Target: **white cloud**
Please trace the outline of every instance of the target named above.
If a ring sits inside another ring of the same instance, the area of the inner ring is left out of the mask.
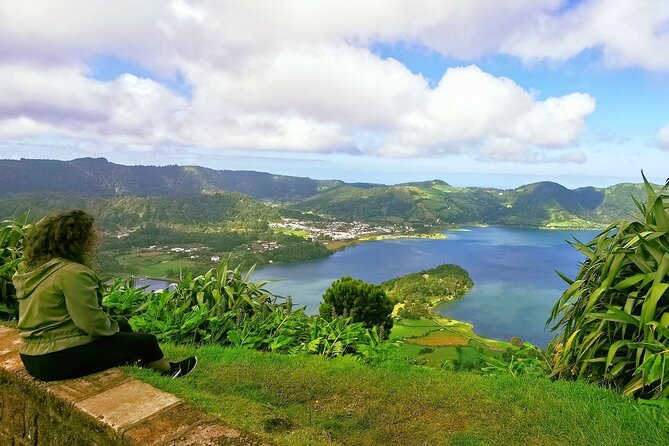
[[[500,50],[528,61],[547,59],[564,61],[585,50],[592,49],[600,49],[606,63],[612,68],[637,67],[661,71],[669,71],[669,3],[665,0],[592,0],[584,2],[563,14],[542,14],[531,20],[525,21],[512,33],[503,40]]]
[[[86,69],[82,66],[60,66],[47,68],[22,64],[0,64],[0,136],[7,138],[13,137],[38,136],[45,133],[62,136],[103,139],[111,143],[116,142],[155,144],[163,142],[169,138],[169,129],[178,126],[180,113],[187,105],[186,101],[159,84],[149,79],[141,79],[127,73],[110,82],[101,82],[86,77]]]
[[[669,124],[666,124],[659,132],[657,138],[658,143],[659,147],[665,150],[669,150]]]
[[[372,43],[403,41],[423,45],[447,55],[466,59],[504,51],[531,60],[539,58],[565,58],[578,52],[585,19],[601,2],[590,2],[570,13],[555,16],[560,0],[521,0],[511,3],[494,0],[475,0],[459,2],[382,0],[326,2],[312,1],[141,1],[65,0],[58,2],[28,0],[4,2],[0,5],[0,141],[51,135],[103,144],[148,147],[164,145],[198,146],[209,150],[234,149],[359,152],[389,156],[409,156],[467,152],[484,159],[524,161],[574,159],[550,151],[574,147],[596,102],[583,92],[540,100],[511,80],[486,73],[474,66],[449,69],[435,88],[398,62],[378,57],[368,49]],[[143,67],[165,80],[183,73],[193,90],[192,98],[183,98],[156,81],[127,74],[107,83],[92,78],[85,64],[93,58],[110,54]],[[614,51],[613,35],[598,33],[597,44],[609,49],[617,64],[642,63],[645,58],[627,59]],[[648,14],[639,14],[638,26],[645,26]],[[624,5],[614,2],[614,11],[624,11]],[[568,25],[564,34],[558,33],[560,23]],[[602,19],[602,28],[613,19]]]
[[[538,101],[528,92],[507,78],[496,77],[484,72],[475,66],[448,69],[435,89],[431,90],[424,106],[407,113],[401,123],[399,132],[391,137],[381,151],[385,155],[408,156],[448,152],[480,151],[482,158],[495,160],[530,161],[537,158],[537,148],[562,148],[574,145],[585,124],[584,118],[595,110],[595,100],[587,94],[579,93]]]
[[[514,127],[514,132],[518,139],[524,142],[546,147],[561,147],[574,144],[585,126],[584,118],[595,110],[595,100],[587,94],[581,93],[573,93],[559,98],[551,97],[543,101],[533,103],[531,108],[519,118]]]
[[[614,67],[636,66],[659,70],[669,70],[669,2],[662,0],[588,0],[563,10],[566,0],[465,0],[448,2],[431,0],[343,0],[339,1],[263,0],[205,2],[196,0],[145,0],[141,2],[130,0],[63,0],[56,2],[45,0],[9,0],[0,5],[0,57],[58,59],[108,52],[120,53],[137,61],[167,70],[176,69],[183,60],[207,60],[215,65],[232,63],[248,54],[304,43],[348,43],[363,46],[376,42],[405,41],[424,45],[449,57],[472,60],[484,55],[504,53],[530,61],[546,59],[564,61],[587,49],[600,48],[607,62]]]
[[[295,113],[325,122],[335,122],[352,126],[386,126],[395,124],[398,116],[403,110],[420,104],[426,95],[428,84],[422,77],[412,74],[405,66],[394,60],[383,60],[364,49],[341,44],[335,45],[301,45],[296,47],[284,48],[276,52],[255,57],[241,68],[232,72],[225,70],[198,70],[188,73],[198,88],[196,101],[207,100],[212,96],[222,98],[226,108],[234,107],[245,114],[260,110],[276,114]]]

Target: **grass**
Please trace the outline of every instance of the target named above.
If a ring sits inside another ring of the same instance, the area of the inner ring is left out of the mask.
[[[395,322],[392,329],[390,336],[391,339],[398,339],[418,337],[424,336],[433,331],[437,331],[441,328],[435,321],[423,319],[419,320],[402,319]]]
[[[304,238],[309,238],[310,234],[308,231],[300,229],[283,228],[278,232],[281,232],[285,234],[298,236]]]
[[[188,259],[173,259],[173,254],[166,253],[146,252],[135,253],[118,256],[117,259],[120,265],[134,272],[134,274],[152,277],[161,277],[166,276],[169,270],[178,271],[181,269],[201,267],[202,262],[198,262]]]
[[[510,343],[482,338],[473,331],[473,326],[468,323],[441,318],[416,320],[406,319],[401,319],[395,322],[390,335],[390,339],[403,341],[400,346],[400,355],[406,360],[433,367],[441,367],[445,361],[458,361],[463,365],[467,364],[474,365],[488,357],[500,357],[507,348],[514,348]]]
[[[422,337],[409,339],[407,342],[425,346],[459,346],[468,345],[470,340],[456,333],[445,331],[434,331]]]
[[[197,371],[183,379],[171,380],[144,369],[129,368],[132,374],[180,397],[240,428],[257,434],[279,445],[538,445],[665,445],[669,430],[669,413],[652,412],[612,392],[579,382],[553,382],[540,378],[501,376],[483,376],[475,373],[457,372],[408,365],[405,361],[392,359],[374,367],[344,357],[330,360],[315,356],[290,356],[211,346],[195,348],[168,346],[164,348],[169,357],[182,357],[196,352],[200,360]]]

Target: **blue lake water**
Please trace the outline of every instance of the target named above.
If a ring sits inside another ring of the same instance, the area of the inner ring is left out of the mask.
[[[514,335],[543,347],[553,335],[543,328],[553,304],[565,288],[565,284],[553,271],[557,269],[571,277],[575,275],[584,257],[565,242],[574,236],[583,241],[592,239],[598,231],[566,231],[497,227],[487,227],[447,232],[448,240],[422,239],[402,239],[372,242],[348,248],[324,259],[294,264],[268,266],[256,271],[252,280],[271,280],[267,288],[275,293],[291,295],[296,305],[306,305],[308,313],[316,313],[323,293],[333,281],[340,277],[349,275],[371,283],[379,283],[394,277],[434,267],[444,263],[455,263],[467,270],[475,284],[472,290],[460,299],[442,305],[436,310],[446,316],[474,324],[476,332],[485,337],[508,340]]]

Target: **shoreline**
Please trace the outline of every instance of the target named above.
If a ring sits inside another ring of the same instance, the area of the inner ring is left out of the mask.
[[[359,237],[360,238],[323,242],[327,248],[334,251],[340,250],[350,246],[353,246],[368,242],[399,239],[448,239],[448,236],[442,232],[437,233],[423,234],[408,233],[406,234],[382,234]]]

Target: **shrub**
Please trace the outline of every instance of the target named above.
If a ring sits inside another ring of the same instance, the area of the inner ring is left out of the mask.
[[[502,359],[491,357],[483,358],[481,370],[484,374],[494,375],[501,374],[509,374],[514,377],[521,376],[545,376],[549,374],[550,370],[544,353],[534,345],[528,343],[523,345],[518,349],[509,348],[502,356]]]
[[[644,177],[647,201],[644,205],[634,200],[641,214],[636,221],[620,221],[611,225],[585,245],[577,240],[571,244],[587,257],[573,281],[560,274],[569,283],[569,287],[554,306],[548,323],[554,323],[554,328],[562,331],[550,344],[553,373],[561,377],[578,377],[620,388],[625,394],[654,398],[669,397],[669,276],[669,219],[666,186],[657,193]]]
[[[418,301],[407,301],[404,306],[400,308],[397,314],[400,318],[407,319],[412,319],[417,320],[423,318],[430,318],[430,311],[429,304]]]
[[[394,306],[383,289],[379,285],[368,284],[363,281],[346,276],[334,281],[323,295],[323,301],[319,309],[321,317],[328,319],[339,316],[348,316],[355,322],[361,322],[368,328],[378,327],[385,333],[389,333],[393,323],[391,315]]]
[[[243,274],[241,265],[231,269],[225,260],[216,268],[209,270],[206,274],[195,276],[188,274],[179,281],[173,291],[166,290],[160,293],[149,293],[135,289],[131,281],[117,281],[108,288],[102,305],[114,316],[128,319],[133,328],[138,331],[155,334],[159,339],[176,343],[190,343],[221,342],[227,340],[227,333],[248,317],[258,319],[272,313],[278,308],[291,307],[290,299],[275,295],[263,288],[266,282],[253,283],[249,280],[254,268]]]
[[[22,258],[23,250],[23,246],[25,235],[30,226],[27,215],[24,215],[14,220],[4,220],[0,229],[0,320],[10,320],[18,317],[18,303],[15,297],[16,291],[12,283],[12,276],[16,271]]]
[[[293,311],[291,299],[275,295],[264,289],[265,282],[254,283],[249,280],[253,270],[243,275],[240,267],[231,270],[224,261],[219,267],[199,276],[188,275],[178,283],[176,289],[153,293],[135,288],[132,279],[118,280],[108,286],[102,304],[113,317],[128,320],[135,331],[154,334],[161,340],[175,343],[199,345],[213,343],[273,352],[316,354],[324,356],[336,356],[350,354],[369,360],[375,360],[383,356],[386,346],[382,345],[377,329],[367,329],[362,323],[355,323],[349,318],[339,318],[329,321],[317,316],[307,316],[303,308]]]

